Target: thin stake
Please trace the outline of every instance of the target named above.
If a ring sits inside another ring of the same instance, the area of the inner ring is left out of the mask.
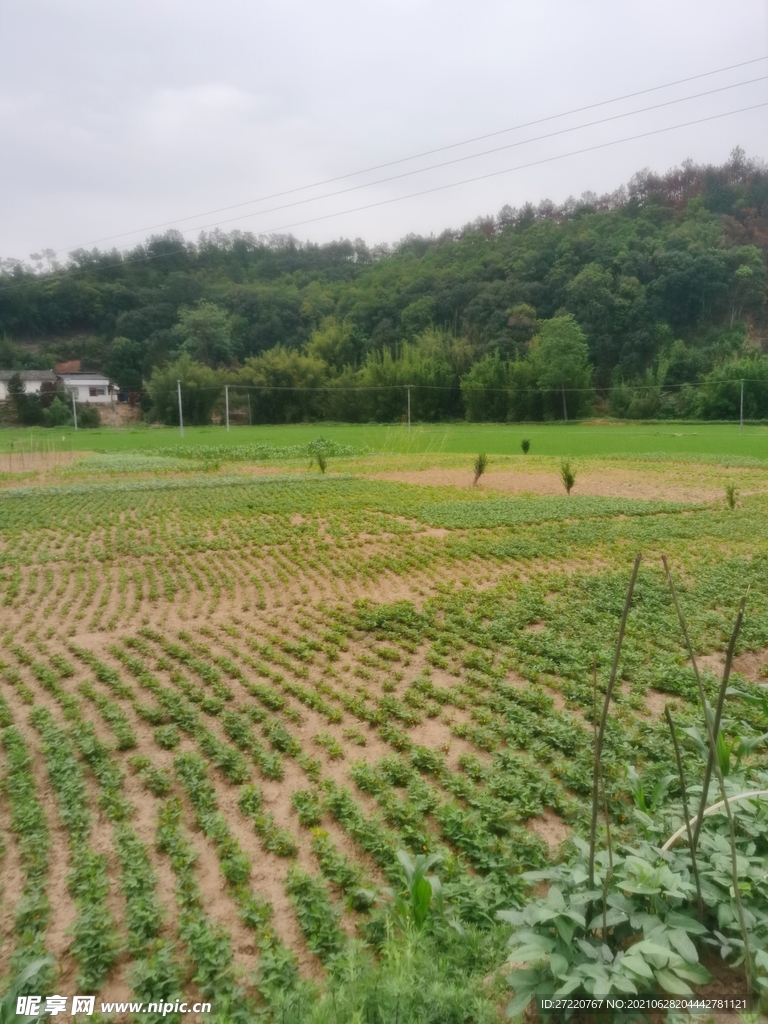
[[[180,380],[177,380],[177,386],[178,400],[180,436],[183,438],[184,434],[183,420],[182,403]]]
[[[628,614],[642,556],[638,553],[635,560],[631,577],[628,588],[621,620],[611,673],[606,691],[600,724],[595,741],[593,776],[593,789],[592,812],[590,837],[589,880],[590,889],[594,889],[594,870],[596,839],[597,821],[599,809],[599,769],[603,740],[610,702],[618,670],[620,655]]]
[[[745,957],[744,964],[747,983],[752,988],[752,966],[748,932],[738,882],[738,869],[734,823],[722,771],[716,755],[716,741],[711,710],[708,704],[696,662],[687,626],[677,595],[666,557],[662,556],[663,563],[672,598],[684,636],[697,683],[698,691],[704,714],[713,766],[716,773],[728,821],[730,838],[732,883],[742,936]]]
[[[703,903],[696,857],[696,849],[693,834],[691,829],[688,802],[681,754],[672,717],[668,705],[665,708],[665,715],[669,728],[674,749],[681,790],[683,810],[687,833],[693,873],[696,888],[699,920],[703,922]]]
[[[715,739],[719,733],[723,708],[735,650],[736,641],[742,624],[745,608],[745,598],[742,598],[727,650],[726,660],[715,712],[714,729]],[[706,807],[713,764],[712,750],[709,750],[708,758],[704,777],[702,793],[693,836],[694,848],[697,849],[702,824],[704,811]]]

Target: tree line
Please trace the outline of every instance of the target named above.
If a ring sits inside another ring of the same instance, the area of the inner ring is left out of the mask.
[[[404,417],[406,386],[410,385],[414,419],[466,418],[477,420],[572,418],[594,411],[635,418],[690,416],[734,418],[745,378],[745,415],[768,418],[768,371],[762,349],[768,326],[768,169],[736,149],[721,167],[686,164],[660,176],[644,170],[612,195],[511,209],[435,237],[408,237],[394,247],[369,248],[360,239],[315,246],[287,237],[258,238],[242,232],[203,234],[195,244],[171,231],[127,252],[76,251],[59,267],[50,254],[35,255],[32,265],[3,259],[0,273],[0,367],[49,367],[55,360],[80,358],[85,369],[103,370],[140,401],[147,416],[167,423],[177,418],[176,381],[181,379],[190,422],[206,422],[220,411],[224,383],[242,385],[232,391],[232,417],[255,422],[280,422],[319,418],[393,421]]]

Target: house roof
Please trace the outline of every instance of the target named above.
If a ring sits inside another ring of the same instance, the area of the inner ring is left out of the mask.
[[[64,383],[68,384],[72,387],[84,384],[98,385],[100,387],[111,387],[110,378],[103,375],[104,374],[57,374],[58,379]]]
[[[23,370],[19,371],[13,370],[0,370],[0,381],[8,381],[17,373],[22,381],[46,381],[55,382],[58,376],[51,370]]]
[[[67,372],[58,374],[59,379],[72,384],[92,382],[96,382],[108,384],[110,379],[105,375],[97,372]]]

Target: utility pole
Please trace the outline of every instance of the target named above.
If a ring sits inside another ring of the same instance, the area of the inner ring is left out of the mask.
[[[562,393],[563,407],[564,419],[566,423],[568,421],[566,400],[564,384],[561,385]]]
[[[248,401],[249,419],[249,426],[252,426],[251,404],[250,399],[250,394],[248,391],[247,396]]]
[[[77,431],[78,427],[77,420],[76,408],[75,395],[75,389],[72,389],[71,393],[72,401],[72,406],[74,426],[74,430]]]
[[[184,435],[183,419],[182,408],[182,400],[181,395],[180,380],[177,380],[178,404],[179,409],[180,431],[180,435],[183,439]]]
[[[225,385],[225,406],[226,426],[226,430],[228,433],[230,428],[229,421],[229,410],[228,389],[228,385]]]
[[[741,379],[740,384],[741,385],[740,392],[740,433],[743,433],[744,419],[744,381],[745,380]]]
[[[406,385],[407,391],[407,424],[408,430],[410,433],[411,425],[411,385]]]

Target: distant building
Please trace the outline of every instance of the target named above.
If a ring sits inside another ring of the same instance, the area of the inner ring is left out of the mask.
[[[69,395],[74,394],[76,403],[87,404],[109,404],[117,401],[118,386],[110,382],[109,378],[100,373],[74,372],[64,372],[57,375]]]
[[[56,373],[52,370],[23,370],[19,371],[9,370],[0,370],[0,401],[5,401],[8,397],[8,383],[13,376],[18,374],[24,386],[25,394],[39,394],[43,383],[49,383],[55,385],[58,379]]]
[[[66,393],[66,399],[70,401],[73,393],[77,403],[103,405],[117,402],[119,388],[115,384],[110,382],[109,378],[101,373],[73,372],[55,372],[51,370],[0,370],[0,402],[8,399],[8,384],[11,378],[17,374],[23,383],[25,394],[39,394],[43,384],[62,387]],[[80,365],[78,360],[70,363]],[[49,386],[44,390],[52,390]]]

